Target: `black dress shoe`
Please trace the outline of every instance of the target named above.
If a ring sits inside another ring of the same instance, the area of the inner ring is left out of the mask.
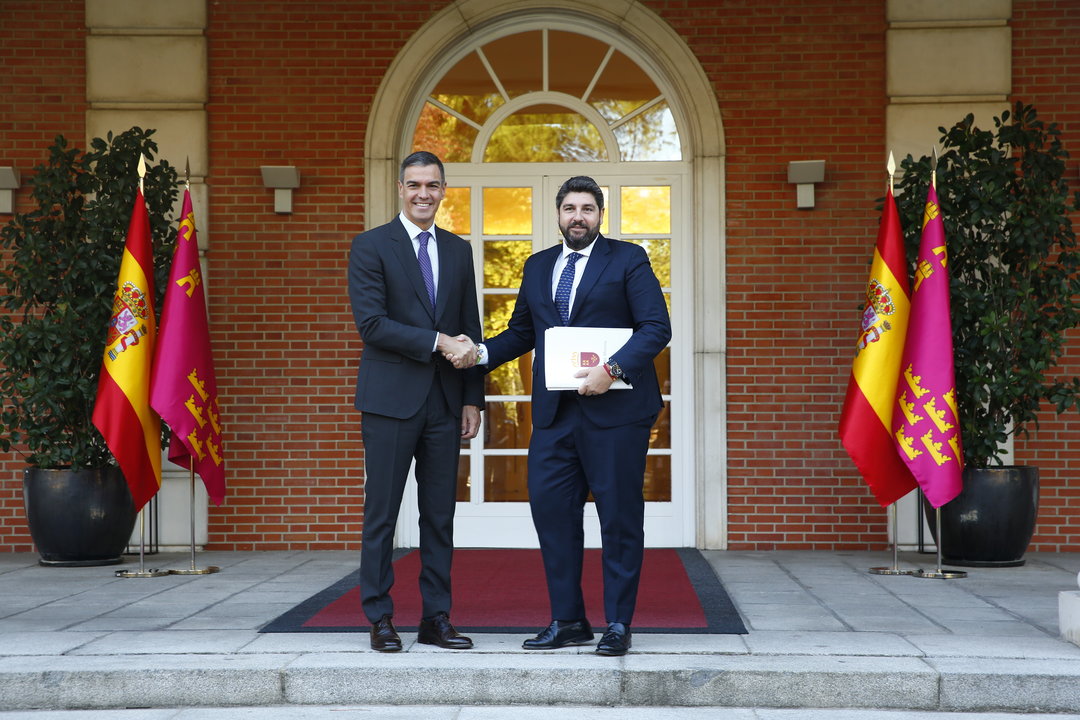
[[[631,632],[628,625],[621,623],[609,623],[606,631],[597,646],[595,651],[598,655],[611,656],[621,656],[626,654],[631,646]]]
[[[440,613],[429,619],[422,619],[419,625],[418,636],[418,642],[422,644],[434,645],[446,649],[469,649],[473,647],[473,643],[471,639],[457,632],[451,623],[446,613]]]
[[[570,645],[579,645],[593,640],[594,635],[587,619],[572,621],[563,621],[553,620],[551,624],[534,638],[526,639],[523,643],[523,649],[555,649]]]
[[[371,649],[381,652],[396,652],[402,650],[402,643],[399,635],[394,626],[390,615],[385,615],[372,625],[371,632]]]

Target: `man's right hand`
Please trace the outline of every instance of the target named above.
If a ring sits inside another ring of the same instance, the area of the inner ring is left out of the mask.
[[[473,341],[465,335],[461,335],[452,338],[444,333],[439,333],[437,346],[437,350],[458,369],[465,369],[475,365],[477,357],[477,347]]]

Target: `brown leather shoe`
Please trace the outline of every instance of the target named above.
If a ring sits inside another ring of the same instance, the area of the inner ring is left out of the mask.
[[[434,645],[446,649],[469,649],[473,647],[473,643],[471,639],[457,632],[451,623],[446,613],[439,613],[432,618],[428,619],[422,619],[419,625],[417,641],[422,644]]]
[[[402,644],[401,639],[392,622],[392,616],[385,615],[374,623],[371,628],[371,648],[376,651],[383,652],[397,652],[402,650]]]

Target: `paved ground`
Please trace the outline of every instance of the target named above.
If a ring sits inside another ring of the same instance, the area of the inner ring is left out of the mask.
[[[258,634],[258,628],[355,568],[358,552],[202,553],[196,562],[221,566],[219,574],[116,579],[113,568],[43,568],[28,554],[0,554],[0,718],[116,718],[120,720],[349,717],[421,720],[549,719],[554,711],[561,718],[649,720],[791,720],[888,720],[1080,716],[1080,647],[1060,639],[1057,623],[1059,592],[1077,590],[1080,554],[1033,554],[1025,567],[969,571],[967,579],[945,580],[869,574],[867,568],[892,564],[889,553],[705,552],[739,609],[750,632],[746,635],[636,635],[633,652],[625,658],[599,658],[587,647],[536,654],[520,650],[521,635],[474,635],[475,651],[451,652],[414,644],[415,636],[405,635],[407,653],[389,656],[370,652],[364,634]],[[147,556],[146,567],[183,568],[190,566],[188,554]],[[933,555],[901,554],[900,568],[934,567]],[[137,557],[120,567],[138,569]]]

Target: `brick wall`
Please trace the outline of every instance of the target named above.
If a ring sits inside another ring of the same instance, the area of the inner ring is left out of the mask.
[[[82,3],[69,0],[7,0],[0,8],[0,86],[3,90],[0,111],[0,164],[13,166],[21,172],[23,189],[15,193],[15,210],[29,211],[29,192],[26,187],[31,168],[47,159],[47,149],[58,134],[66,135],[70,144],[85,148],[85,41],[86,33]],[[0,456],[0,551],[31,551],[32,545],[26,526],[22,490],[22,472],[24,465],[17,455]],[[0,222],[6,222],[10,216],[0,214]]]
[[[650,3],[686,39],[715,85],[727,141],[727,264],[729,488],[729,547],[736,549],[880,547],[886,541],[884,515],[839,444],[836,429],[857,332],[858,312],[877,224],[875,199],[884,194],[885,22],[884,3],[789,1],[766,3],[722,3],[721,10],[706,9],[711,3]],[[825,182],[816,186],[816,210],[795,209],[795,188],[787,182],[787,163],[796,160],[826,160]]]
[[[344,288],[349,238],[363,228],[363,147],[368,112],[381,78],[407,39],[447,2],[262,2],[209,3],[211,227],[204,232],[211,245],[210,297],[213,339],[227,428],[229,492],[225,506],[210,509],[210,546],[219,549],[357,549],[361,525],[362,467],[358,414],[350,408],[358,344]],[[884,3],[857,0],[698,1],[646,1],[685,38],[715,85],[727,140],[729,539],[733,549],[879,549],[886,546],[885,517],[844,452],[836,433],[885,178]],[[11,104],[0,112],[0,158],[26,168],[39,161],[52,135],[62,131],[83,142],[83,6],[77,2],[4,4],[19,21],[0,26],[2,68],[22,66]],[[1066,126],[1070,145],[1080,154],[1080,102],[1075,3],[1015,0],[1014,79],[1017,94]],[[1066,448],[1079,425],[1050,416],[1022,453],[1044,465],[1044,507],[1035,549],[1080,549],[1080,531],[1066,526],[1080,514],[1080,496],[1066,484],[1080,460]],[[28,550],[16,458],[0,466],[0,550]],[[813,212],[795,210],[795,189],[785,181],[788,161],[822,159],[828,163]],[[292,216],[273,214],[273,193],[261,184],[260,165],[295,164],[302,174]],[[58,56],[69,64],[48,82],[39,77]],[[1080,356],[1069,364],[1080,373]]]
[[[1013,99],[1033,104],[1044,121],[1055,121],[1063,131],[1061,140],[1072,155],[1067,165],[1066,178],[1073,190],[1080,188],[1080,8],[1074,0],[1013,0]],[[1043,412],[1039,427],[1028,440],[1017,442],[1017,461],[1040,467],[1040,510],[1032,550],[1080,552],[1080,448],[1076,444],[1080,437],[1080,413],[1074,410],[1059,417],[1053,412]],[[1080,332],[1074,332],[1070,351],[1059,368],[1062,377],[1080,376]],[[1074,231],[1080,232],[1080,213],[1073,216]]]

